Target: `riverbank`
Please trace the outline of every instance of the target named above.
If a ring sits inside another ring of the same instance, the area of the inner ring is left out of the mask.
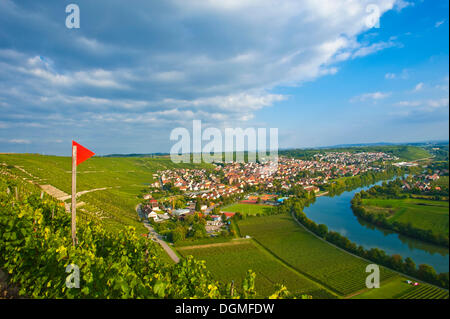
[[[364,220],[376,226],[385,228],[408,237],[449,249],[448,227],[449,225],[448,202],[428,200],[420,200],[408,198],[404,199],[362,199],[356,194],[352,201],[352,209],[354,214]]]

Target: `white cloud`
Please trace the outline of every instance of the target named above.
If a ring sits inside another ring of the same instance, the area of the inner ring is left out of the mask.
[[[404,101],[397,102],[395,105],[402,107],[409,107],[420,108],[425,111],[426,110],[430,110],[439,108],[448,107],[449,105],[449,99],[450,98],[446,97],[445,98],[435,99],[422,100]]]
[[[434,87],[437,89],[442,90],[448,92],[449,92],[449,77],[447,76],[442,80],[443,84],[439,84]]]
[[[396,74],[392,73],[386,73],[385,76],[386,79],[394,79],[396,78]]]
[[[381,92],[377,91],[379,92],[366,93],[355,97],[350,100],[352,102],[363,102],[369,100],[379,100],[384,99],[390,96],[392,94],[389,92]]]
[[[407,1],[403,0],[399,0],[397,1],[396,2],[396,10],[399,11],[403,10],[403,9],[408,7],[410,6],[414,6],[414,3],[412,2]]]
[[[16,51],[10,48],[0,50],[0,77],[3,81],[0,90],[5,105],[17,105],[19,112],[11,108],[9,116],[26,117],[43,125],[51,118],[71,123],[80,118],[100,124],[109,122],[150,123],[169,127],[195,118],[207,121],[226,122],[251,121],[258,110],[275,105],[289,97],[281,94],[274,94],[274,88],[281,86],[297,86],[324,76],[331,76],[339,72],[339,63],[352,59],[361,58],[388,48],[400,46],[397,39],[373,43],[375,37],[359,38],[361,34],[368,31],[366,7],[370,4],[378,5],[381,15],[390,10],[405,8],[410,3],[399,0],[229,0],[225,1],[207,0],[166,0],[163,5],[150,1],[136,1],[130,6],[121,1],[97,0],[96,7],[108,6],[108,17],[100,20],[86,14],[83,19],[81,32],[70,32],[61,26],[51,2],[40,4],[42,10],[35,11],[26,6],[12,17],[8,8],[0,12],[0,28],[3,21],[16,21],[22,36],[14,38]],[[388,97],[390,93],[374,92],[359,97],[360,101],[370,100],[375,101]],[[45,51],[39,52],[43,39],[51,40]],[[30,20],[15,20],[19,13]]]
[[[424,84],[425,83],[422,82],[418,83],[415,87],[413,91],[416,92],[421,91],[423,89],[424,85]]]
[[[26,139],[12,139],[8,141],[9,143],[18,144],[31,144],[31,141]]]
[[[445,20],[440,20],[442,21],[437,21],[435,24],[435,28],[437,28],[441,26],[441,25],[445,23]]]
[[[355,58],[365,57],[366,56],[383,50],[388,48],[401,46],[401,45],[393,41],[388,41],[390,42],[382,42],[374,43],[370,45],[361,47],[353,53],[352,57]]]

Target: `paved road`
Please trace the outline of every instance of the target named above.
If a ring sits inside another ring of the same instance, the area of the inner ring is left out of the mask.
[[[173,250],[162,238],[153,228],[148,222],[147,220],[144,220],[143,224],[149,231],[149,237],[155,238],[155,241],[160,244],[172,260],[176,263],[178,263],[180,259],[179,258]],[[136,210],[140,217],[142,214],[140,205],[136,206]]]

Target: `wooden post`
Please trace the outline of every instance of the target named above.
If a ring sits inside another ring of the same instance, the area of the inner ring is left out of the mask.
[[[72,149],[72,204],[71,208],[72,226],[72,236],[73,246],[77,245],[76,244],[76,179],[77,157],[77,147],[75,144]]]
[[[232,298],[234,294],[234,281],[233,279],[231,285],[231,289],[230,294]]]

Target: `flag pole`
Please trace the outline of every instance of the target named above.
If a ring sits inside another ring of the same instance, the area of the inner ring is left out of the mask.
[[[72,148],[72,204],[71,208],[72,226],[72,236],[73,246],[75,246],[76,242],[76,179],[77,157],[77,145],[73,145]]]

